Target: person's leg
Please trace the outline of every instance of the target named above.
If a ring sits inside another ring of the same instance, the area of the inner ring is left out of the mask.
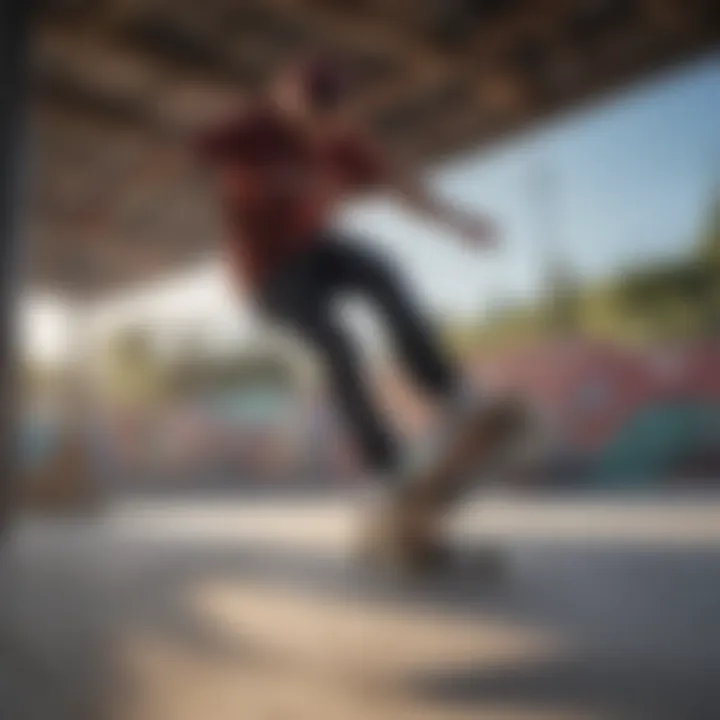
[[[358,353],[347,331],[333,318],[325,316],[302,322],[302,331],[312,342],[325,366],[333,395],[358,442],[366,465],[373,471],[389,479],[396,469],[399,461],[399,451],[397,439],[371,397],[372,393],[365,373],[359,361]]]
[[[384,477],[391,478],[399,459],[398,442],[373,400],[371,391],[358,354],[348,333],[332,314],[331,303],[336,288],[335,279],[329,267],[325,248],[320,247],[274,281],[264,292],[261,305],[268,315],[291,329],[314,348],[326,369],[332,394],[349,425],[362,453],[363,459],[368,468]]]
[[[338,242],[333,247],[333,259],[337,275],[342,277],[345,284],[355,289],[377,306],[384,317],[399,356],[405,368],[421,388],[438,400],[447,400],[453,398],[461,383],[462,374],[449,357],[427,318],[423,314],[402,280],[389,263],[370,250],[347,243]]]

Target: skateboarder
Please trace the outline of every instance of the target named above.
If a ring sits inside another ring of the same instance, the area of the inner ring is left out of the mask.
[[[379,255],[333,229],[332,221],[342,202],[365,190],[385,189],[415,212],[448,228],[473,247],[494,248],[496,241],[496,229],[490,220],[437,199],[414,173],[394,163],[367,132],[354,126],[346,117],[346,87],[343,76],[328,60],[315,60],[294,66],[282,74],[265,97],[202,136],[201,151],[216,173],[231,232],[228,250],[233,267],[261,314],[293,331],[313,346],[325,366],[333,394],[357,441],[368,470],[390,489],[399,488],[407,473],[398,439],[380,414],[351,336],[333,311],[333,300],[344,291],[356,292],[377,307],[386,322],[405,370],[431,398],[452,413],[475,402],[458,367],[448,356],[392,266]]]

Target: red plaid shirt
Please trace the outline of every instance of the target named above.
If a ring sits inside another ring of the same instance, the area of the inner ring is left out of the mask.
[[[232,256],[240,272],[251,285],[257,286],[295,254],[306,249],[327,225],[332,214],[349,192],[381,182],[385,172],[381,157],[363,137],[349,131],[318,139],[271,108],[258,108],[211,130],[200,139],[200,151],[220,172],[223,200],[231,231],[229,241]]]

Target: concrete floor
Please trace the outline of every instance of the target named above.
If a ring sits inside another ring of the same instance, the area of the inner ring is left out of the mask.
[[[590,500],[490,499],[469,503],[455,523],[458,555],[449,567],[434,576],[411,578],[362,568],[348,559],[353,503],[346,499],[283,500],[151,501],[117,504],[94,518],[57,520],[22,518],[4,549],[0,569],[0,719],[7,720],[61,719],[180,720],[204,716],[248,720],[284,720],[364,718],[430,720],[529,718],[635,718],[688,720],[720,717],[720,496],[690,498]],[[503,554],[503,572],[491,574],[484,564],[488,546]]]

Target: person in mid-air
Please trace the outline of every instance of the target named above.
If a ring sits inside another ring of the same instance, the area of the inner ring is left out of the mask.
[[[299,63],[280,75],[265,97],[201,135],[200,151],[215,172],[231,231],[227,248],[233,268],[262,314],[299,334],[314,347],[327,370],[331,390],[357,442],[368,471],[392,491],[412,481],[399,441],[377,406],[352,338],[334,311],[333,301],[340,292],[353,291],[373,303],[382,313],[405,369],[422,390],[451,413],[479,405],[458,366],[450,359],[392,265],[372,250],[333,229],[333,218],[343,202],[361,192],[382,189],[395,194],[410,209],[445,226],[473,247],[492,248],[496,243],[496,230],[489,218],[460,209],[435,197],[415,174],[393,162],[368,133],[350,122],[345,113],[347,84],[343,75],[326,59]]]

